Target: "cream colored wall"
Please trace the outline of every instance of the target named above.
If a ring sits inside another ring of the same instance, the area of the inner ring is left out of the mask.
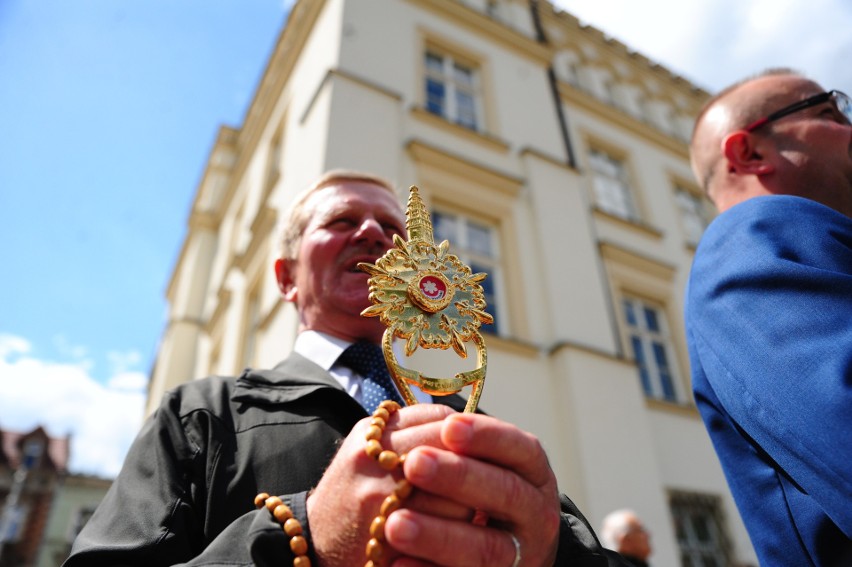
[[[721,497],[726,512],[727,532],[733,539],[734,548],[739,552],[741,561],[758,564],[751,543],[732,496],[729,491],[721,467],[703,424],[697,412],[689,417],[672,412],[659,411],[651,413],[651,426],[655,441],[655,455],[665,486],[669,488],[717,495]]]
[[[527,295],[529,299],[540,298],[540,308],[548,314],[547,333],[539,333],[536,339],[547,345],[569,342],[612,353],[616,352],[615,339],[610,316],[609,291],[598,256],[594,227],[589,213],[590,207],[589,196],[585,190],[586,179],[567,167],[528,154],[525,164],[530,187],[529,196],[534,223],[532,227],[536,246],[527,248],[536,252],[541,268],[534,273],[540,278],[545,291],[544,295]]]
[[[571,347],[564,347],[548,357],[552,369],[545,381],[545,403],[534,410],[540,425],[546,427],[540,434],[560,482],[561,489],[572,497],[596,528],[605,515],[614,508],[628,507],[636,509],[654,532],[654,564],[678,565],[675,543],[665,497],[666,482],[657,459],[656,443],[660,442],[653,427],[653,415],[648,411],[632,364],[598,353]],[[553,418],[557,423],[548,427],[543,422]]]
[[[426,201],[492,221],[500,228],[508,325],[503,337],[488,337],[490,367],[481,406],[540,437],[563,490],[574,499],[596,527],[610,510],[631,505],[654,528],[655,565],[678,565],[677,550],[668,510],[667,490],[679,488],[721,495],[739,560],[756,561],[703,428],[690,402],[681,318],[683,287],[692,255],[679,224],[672,179],[691,179],[683,141],[563,83],[560,89],[577,159],[577,169],[569,167],[546,72],[554,56],[565,51],[536,43],[525,2],[507,0],[501,4],[498,21],[485,20],[455,0],[301,1],[296,8],[317,17],[309,28],[281,35],[290,45],[272,60],[235,144],[240,153],[225,171],[225,191],[202,190],[215,213],[205,237],[198,227],[190,232],[170,293],[172,319],[189,310],[198,312],[203,326],[166,328],[148,404],[155,405],[165,386],[188,379],[185,368],[194,367],[194,377],[216,371],[231,375],[241,370],[248,290],[258,290],[261,317],[253,364],[269,368],[289,353],[298,325],[294,308],[280,302],[270,267],[278,252],[274,232],[257,215],[281,215],[293,196],[326,168],[360,168],[389,177],[403,193],[409,184],[419,184]],[[675,407],[647,402],[641,390],[635,365],[624,356],[615,303],[623,291],[637,287],[661,299],[669,312],[685,403]],[[481,63],[484,132],[472,132],[423,111],[422,53],[428,43]],[[659,97],[694,104],[693,90],[590,30],[547,16],[544,21],[551,32],[562,25],[563,41],[587,41],[594,49],[573,45],[575,61],[584,62],[593,50],[599,67],[638,93],[656,89]],[[628,158],[643,215],[640,227],[596,212],[585,154],[592,143],[614,148]],[[452,357],[422,362],[431,375],[450,374],[471,366]],[[281,137],[280,177],[268,186],[269,150],[276,135]],[[630,275],[650,265],[651,274]]]

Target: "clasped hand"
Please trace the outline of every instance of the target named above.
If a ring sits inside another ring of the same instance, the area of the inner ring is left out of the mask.
[[[387,519],[385,533],[393,567],[457,566],[462,567],[511,567],[517,554],[511,533],[521,546],[523,567],[552,566],[558,545],[560,510],[556,482],[538,438],[510,424],[485,415],[456,413],[446,406],[423,404],[400,409],[389,421],[382,443],[385,447],[407,455],[403,468],[405,477],[417,488],[411,497]],[[321,567],[363,567],[370,523],[403,471],[386,472],[364,453],[367,418],[354,427],[306,503],[314,550]],[[488,520],[471,522],[474,517]]]

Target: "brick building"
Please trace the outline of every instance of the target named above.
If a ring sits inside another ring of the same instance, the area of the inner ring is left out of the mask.
[[[69,455],[70,437],[52,438],[40,427],[28,432],[17,432],[0,430],[0,517],[0,567],[32,567],[35,563],[55,492],[65,474]]]

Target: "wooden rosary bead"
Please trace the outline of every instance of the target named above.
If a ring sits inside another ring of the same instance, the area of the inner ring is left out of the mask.
[[[303,556],[307,554],[308,548],[308,544],[306,539],[302,536],[296,536],[291,538],[290,543],[290,547],[292,552],[297,556]]]
[[[366,436],[367,441],[372,439],[379,440],[381,439],[383,432],[383,428],[376,425],[371,425],[368,429]]]
[[[378,462],[381,467],[386,470],[392,470],[398,466],[399,460],[399,456],[395,452],[388,450],[384,450],[379,454],[378,458]]]
[[[302,527],[300,523],[297,519],[290,517],[292,518],[287,519],[283,525],[283,529],[287,535],[292,537],[301,536],[303,532]]]
[[[385,538],[385,526],[387,518],[392,512],[400,508],[403,500],[409,497],[413,489],[413,485],[404,478],[397,482],[392,494],[386,497],[381,506],[379,515],[375,517],[370,526],[370,532],[371,538],[368,542],[366,549],[367,561],[364,567],[383,567],[386,560],[384,544]],[[373,413],[365,436],[366,442],[365,453],[376,461],[385,470],[391,471],[403,464],[405,459],[405,454],[398,454],[393,451],[384,449],[381,444],[381,439],[390,416],[402,407],[396,402],[385,399]]]
[[[389,418],[390,414],[389,411],[385,408],[380,406],[374,411],[373,416],[382,418],[386,423]]]
[[[260,493],[255,497],[254,502],[256,508],[260,509],[265,507],[277,522],[282,525],[282,530],[290,537],[289,546],[295,556],[293,560],[293,567],[311,567],[311,561],[307,555],[309,546],[307,540],[303,535],[303,530],[301,524],[294,516],[291,509],[278,496],[271,496],[267,493]]]
[[[276,520],[283,525],[286,522],[292,518],[293,516],[292,512],[289,507],[282,503],[282,504],[276,506],[272,513]]]
[[[254,503],[257,508],[260,508],[264,506],[265,502],[270,496],[268,493],[259,493],[255,498]]]
[[[413,486],[407,479],[403,478],[398,481],[394,490],[394,494],[401,500],[405,500],[409,497],[413,490]]]
[[[376,516],[372,522],[370,528],[370,535],[376,539],[383,542],[385,538],[384,529],[387,518],[383,516]]]
[[[365,450],[366,454],[372,458],[377,459],[383,450],[380,442],[376,439],[368,440]]]
[[[393,512],[397,510],[401,507],[401,501],[396,495],[392,494],[386,497],[381,506],[380,513],[381,516],[387,517]]]
[[[376,564],[381,565],[384,560],[384,545],[375,538],[371,538],[368,542],[366,549],[366,554],[368,559]]]
[[[269,511],[274,513],[274,509],[279,506],[283,504],[283,502],[278,496],[273,496],[266,499],[265,506]]]

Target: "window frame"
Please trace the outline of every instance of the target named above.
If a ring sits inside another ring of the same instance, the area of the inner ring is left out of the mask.
[[[678,270],[676,266],[638,253],[611,242],[599,242],[599,248],[611,289],[611,305],[613,320],[620,343],[619,352],[624,358],[631,359],[631,341],[622,301],[625,297],[641,300],[658,309],[667,337],[667,352],[677,401],[669,401],[662,397],[645,397],[646,401],[687,408],[694,407],[689,380],[689,368],[683,320],[675,314],[682,313],[681,303],[676,291]],[[640,391],[645,394],[640,381]]]
[[[595,207],[599,210],[622,220],[639,224],[643,223],[643,216],[634,179],[628,159],[620,154],[594,144],[588,148],[587,156]],[[626,211],[618,210],[617,206],[609,204],[603,197],[609,197],[612,193],[602,193],[608,188],[616,188],[625,205]],[[595,164],[608,165],[617,168],[616,175],[610,175]],[[600,185],[604,182],[611,182],[607,185]]]
[[[667,313],[664,306],[633,294],[623,294],[620,299],[621,310],[620,314],[624,327],[624,333],[633,358],[636,364],[643,392],[647,398],[675,404],[683,404],[683,394],[679,386],[682,382],[680,377],[672,334],[669,328]],[[657,328],[651,328],[649,321],[649,312],[654,313],[654,324]],[[627,304],[633,309],[633,323],[628,315]],[[661,352],[666,363],[664,369],[660,362]],[[641,354],[637,353],[636,346],[637,340],[641,346]]]
[[[706,199],[696,190],[687,184],[677,181],[673,182],[673,197],[684,239],[687,245],[695,248],[712,220],[713,216]],[[694,207],[693,211],[687,211],[684,205],[684,198],[688,198]],[[701,225],[700,234],[693,234],[695,230],[691,223],[697,220],[696,226]]]
[[[706,556],[711,555],[716,565],[729,565],[732,557],[731,540],[727,532],[726,519],[722,498],[716,495],[679,491],[669,491],[669,509],[672,519],[674,534],[682,564],[704,567]],[[695,524],[693,520],[699,513],[709,528],[710,542],[698,541],[694,532]],[[681,511],[685,509],[689,512],[689,517],[685,518]],[[686,534],[682,529],[686,527]]]
[[[423,106],[426,111],[447,121],[475,132],[484,132],[484,107],[482,87],[482,66],[475,59],[457,54],[450,50],[427,42],[423,47],[421,60],[423,67],[422,80]],[[443,87],[441,105],[433,105],[430,101],[430,82]],[[464,94],[470,102],[470,108],[465,108],[465,111],[473,116],[467,117],[460,114],[460,98]],[[470,82],[461,81],[456,72],[461,69],[470,70]],[[440,71],[429,63],[430,56],[435,60],[440,60]]]
[[[446,239],[450,242],[449,252],[457,257],[475,273],[484,271],[489,275],[481,284],[486,292],[486,311],[495,318],[494,324],[481,326],[480,331],[498,336],[504,335],[510,326],[510,315],[503,296],[504,283],[502,280],[503,264],[501,249],[501,230],[498,223],[473,216],[461,210],[446,206],[437,206],[430,212],[436,245]],[[470,247],[468,240],[472,226],[488,230],[493,256],[487,256]],[[440,233],[436,216],[453,217],[457,233],[451,237]],[[494,290],[487,294],[488,286]]]

